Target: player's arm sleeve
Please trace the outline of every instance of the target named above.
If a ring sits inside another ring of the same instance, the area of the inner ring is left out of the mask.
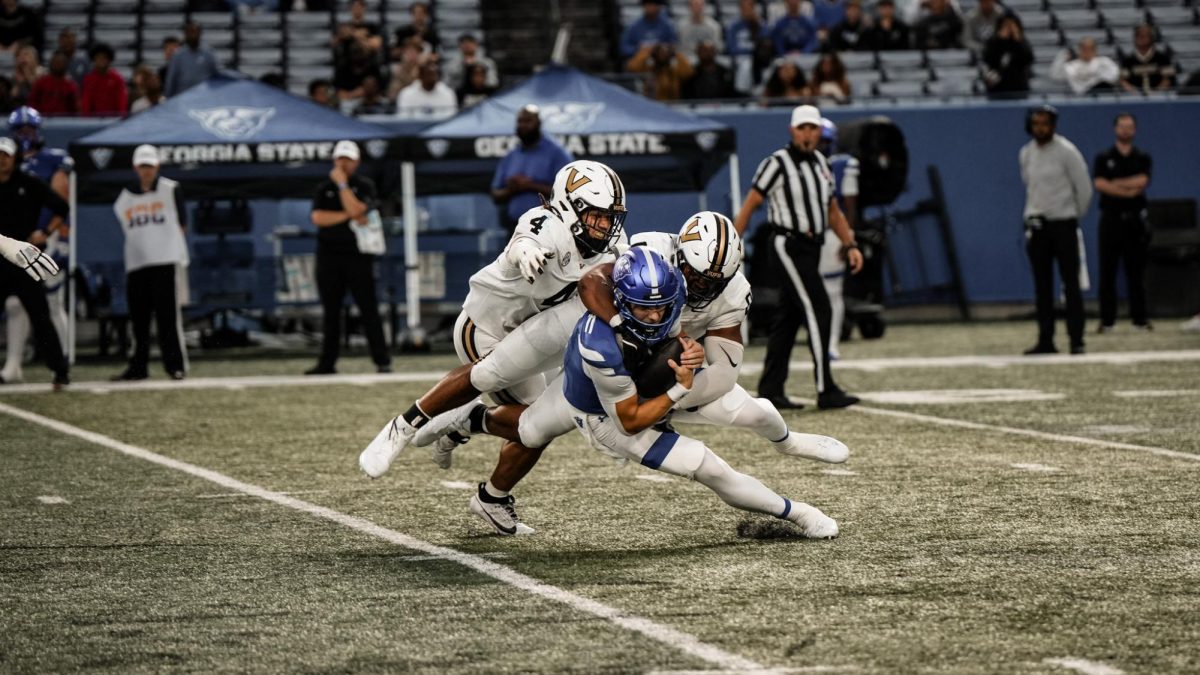
[[[631,377],[627,374],[618,374],[612,369],[594,365],[585,360],[583,368],[585,372],[595,385],[598,397],[606,413],[618,422],[624,432],[625,430],[617,410],[618,403],[637,396],[636,388]]]
[[[859,183],[860,167],[857,159],[851,158],[847,163],[844,172],[841,188],[842,197],[857,197],[859,194]]]
[[[744,353],[744,348],[742,344],[726,338],[710,335],[703,339],[707,365],[695,374],[691,390],[676,404],[675,408],[686,409],[702,406],[720,398],[730,391],[737,382]]]
[[[1082,156],[1077,149],[1071,148],[1067,155],[1067,170],[1074,188],[1077,207],[1077,216],[1081,218],[1086,212],[1093,194],[1093,187],[1089,177],[1086,163]]]

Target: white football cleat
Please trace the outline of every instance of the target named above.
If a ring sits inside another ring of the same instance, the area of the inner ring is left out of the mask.
[[[534,534],[535,530],[520,521],[515,509],[515,498],[511,495],[507,495],[501,502],[486,502],[482,500],[477,492],[470,500],[470,507],[471,511],[488,523],[497,533],[506,536]],[[483,491],[482,482],[478,490]]]
[[[845,444],[834,438],[821,435],[790,432],[783,440],[773,443],[780,453],[787,455],[806,458],[828,463],[843,463],[848,459],[849,449]]]
[[[361,453],[359,457],[359,465],[362,471],[372,478],[377,478],[386,473],[394,459],[402,452],[414,434],[416,430],[404,420],[400,415],[390,421]]]
[[[817,508],[802,502],[791,502],[791,511],[786,518],[799,526],[804,537],[814,539],[831,539],[837,537],[839,533],[839,529],[835,520],[827,516]]]
[[[465,437],[470,435],[470,414],[478,406],[483,406],[482,401],[478,398],[468,403],[434,417],[418,429],[411,439],[411,444],[416,447],[427,447],[451,432],[456,432]]]

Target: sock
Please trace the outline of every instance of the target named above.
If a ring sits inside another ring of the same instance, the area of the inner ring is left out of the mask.
[[[419,404],[415,402],[402,416],[404,420],[414,429],[418,429],[430,420],[430,416],[420,409]]]
[[[469,413],[469,429],[472,434],[487,433],[486,420],[487,407],[481,404],[477,404]]]
[[[510,494],[508,491],[501,490],[495,487],[490,480],[485,483],[481,484],[480,496],[484,501],[495,502],[501,501]]]

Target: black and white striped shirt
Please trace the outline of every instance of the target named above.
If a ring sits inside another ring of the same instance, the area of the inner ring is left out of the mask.
[[[766,199],[768,204],[768,223],[793,232],[821,238],[829,226],[828,215],[833,192],[833,177],[827,159],[818,151],[803,153],[790,144],[764,159],[755,173],[752,184]]]

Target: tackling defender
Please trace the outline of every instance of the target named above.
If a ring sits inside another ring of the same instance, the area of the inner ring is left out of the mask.
[[[582,160],[569,163],[556,174],[550,203],[527,211],[520,219],[506,250],[493,262],[471,277],[469,293],[454,329],[455,348],[464,365],[452,371],[401,415],[391,420],[359,456],[359,466],[373,479],[384,474],[418,429],[433,417],[466,404],[485,392],[498,403],[532,403],[546,388],[545,372],[561,367],[561,354],[577,318],[585,312],[577,294],[579,278],[594,264],[611,261],[626,244],[621,232],[626,214],[624,186],[614,171],[600,162]],[[516,451],[507,443],[501,454]]]
[[[529,408],[508,405],[488,410],[478,423],[484,431],[539,449],[575,427],[592,447],[608,455],[699,482],[715,492],[726,503],[738,509],[769,514],[795,523],[806,538],[833,538],[839,533],[836,522],[814,507],[782,497],[751,476],[737,472],[701,442],[656,424],[674,407],[697,389],[694,369],[684,364],[703,358],[704,350],[697,342],[680,336],[678,323],[688,296],[682,273],[649,246],[634,246],[616,260],[611,275],[616,311],[623,319],[621,329],[615,329],[590,312],[579,319],[566,350],[563,372]],[[627,364],[630,352],[626,345],[631,338],[650,351],[670,339],[681,339],[685,348],[678,362],[669,360],[676,382],[666,393],[647,399],[640,397]],[[487,509],[474,498],[470,506],[503,533],[512,507]]]

